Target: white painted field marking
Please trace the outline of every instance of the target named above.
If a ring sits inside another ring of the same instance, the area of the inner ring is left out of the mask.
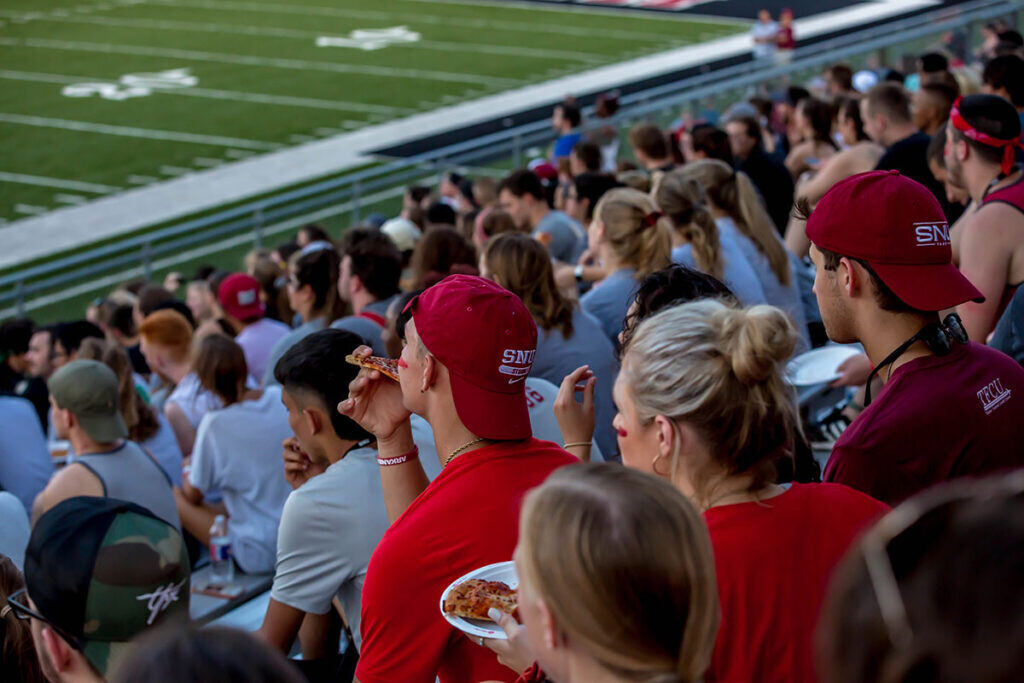
[[[198,78],[189,74],[189,68],[179,68],[155,72],[132,73],[123,75],[115,82],[78,82],[65,86],[60,93],[67,97],[91,97],[94,93],[104,99],[122,101],[126,99],[149,96],[155,90],[173,90],[193,87],[199,83]]]
[[[480,29],[519,31],[535,34],[539,32],[560,35],[642,41],[649,41],[651,37],[648,32],[566,26],[562,24],[545,24],[541,22],[521,22],[448,16],[432,14],[402,13],[402,17],[411,24],[425,24]],[[190,7],[211,10],[235,10],[298,15],[310,17],[329,17],[392,21],[397,15],[393,12],[373,11],[314,6],[228,0],[213,2],[206,0],[147,0],[145,4],[179,7]],[[667,21],[673,20],[666,16]]]
[[[100,194],[106,194],[119,191],[120,187],[96,183],[92,183],[73,180],[9,172],[0,172],[0,182],[8,182],[70,190]]]
[[[354,112],[381,113],[390,115],[412,113],[414,109],[400,107],[352,102],[225,90],[198,88],[157,91],[157,94],[177,95],[209,99],[250,102],[255,103]],[[100,78],[0,69],[0,79],[62,84],[76,83],[85,80],[100,81]]]
[[[160,30],[178,30],[192,32],[220,33],[308,40],[314,40],[317,46],[348,47],[365,50],[376,50],[392,45],[445,52],[478,53],[545,59],[568,59],[592,63],[604,61],[604,57],[599,54],[555,49],[459,42],[410,39],[412,35],[421,36],[415,31],[400,32],[396,30],[406,27],[394,27],[386,29],[355,29],[346,37],[327,36],[320,32],[284,28],[198,22],[76,15],[69,16],[49,14],[35,18],[41,21],[90,24],[117,27],[129,27]],[[16,16],[20,13],[0,9],[0,16]]]
[[[14,206],[14,212],[27,215],[40,215],[49,212],[50,208],[41,206],[19,203]]]
[[[127,182],[134,185],[145,185],[157,182],[159,178],[151,176],[134,174],[127,175]]]
[[[164,175],[176,177],[186,175],[195,172],[195,169],[169,165],[161,165],[158,169],[159,172]]]
[[[219,166],[225,163],[225,161],[221,159],[210,158],[206,157],[198,157],[193,160],[193,164],[198,167],[202,167],[209,168]]]
[[[21,46],[49,49],[147,56],[250,66],[269,67],[303,71],[309,70],[385,77],[511,87],[519,84],[519,80],[471,74],[365,65],[357,65],[284,58],[268,58],[246,55],[143,46],[42,39],[13,39],[0,37],[0,45]]]
[[[210,135],[102,124],[53,118],[0,113],[0,122],[18,125],[71,130],[127,137],[193,143],[229,147],[239,147],[252,150],[269,151],[281,148],[282,144],[252,140]]]
[[[75,205],[83,204],[88,202],[89,198],[79,195],[60,193],[56,193],[54,196],[54,201],[61,203]]]

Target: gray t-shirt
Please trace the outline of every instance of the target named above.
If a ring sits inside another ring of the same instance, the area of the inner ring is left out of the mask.
[[[274,375],[274,369],[277,363],[290,348],[310,334],[325,328],[326,324],[323,318],[319,317],[302,324],[294,329],[276,343],[270,353],[262,379],[262,387],[278,385]]]
[[[376,449],[362,448],[353,451],[290,494],[284,506],[278,534],[276,569],[270,596],[279,602],[311,614],[325,614],[330,610],[332,599],[336,594],[351,626],[357,649],[361,645],[360,622],[362,589],[370,557],[389,525],[382,494]]]
[[[21,502],[14,494],[6,491],[0,491],[0,554],[9,557],[19,570],[23,570],[24,556],[30,536],[30,528],[28,514]]]
[[[595,395],[595,415],[598,427],[594,437],[606,459],[618,452],[615,431],[611,424],[616,412],[612,398],[612,390],[619,368],[614,346],[603,332],[600,321],[578,307],[573,314],[573,334],[566,340],[559,327],[548,330],[538,328],[537,350],[530,376],[543,378],[556,386],[560,385],[564,377],[581,365],[589,365],[596,378]]]
[[[0,489],[12,492],[30,513],[36,495],[45,487],[53,473],[54,468],[44,433],[33,405],[27,399],[11,396],[0,396]]]
[[[744,256],[736,241],[724,235],[720,235],[721,256],[723,263],[723,281],[732,291],[736,295],[743,306],[750,306],[766,303],[765,295],[758,278],[753,268]],[[692,252],[692,244],[685,244],[672,249],[672,261],[699,270]]]
[[[635,273],[634,269],[625,268],[612,273],[596,284],[580,299],[581,308],[598,320],[605,334],[617,349],[618,336],[622,329],[624,317],[635,295],[639,282],[634,278]]]
[[[783,285],[772,269],[767,257],[748,236],[739,231],[732,219],[728,217],[715,219],[722,239],[730,239],[737,245],[756,275],[760,283],[767,303],[780,309],[787,313],[793,321],[799,335],[799,339],[795,355],[811,349],[805,314],[798,282],[798,273],[791,268],[790,285]]]
[[[551,256],[555,260],[567,263],[575,263],[586,247],[586,232],[581,225],[565,213],[558,211],[550,211],[538,223],[533,232],[535,238],[542,234],[548,236],[544,240]]]
[[[388,299],[374,302],[367,305],[360,314],[348,316],[339,319],[333,322],[330,327],[334,329],[340,329],[354,333],[366,340],[373,350],[374,355],[387,356],[387,352],[382,335],[388,307],[392,300]]]

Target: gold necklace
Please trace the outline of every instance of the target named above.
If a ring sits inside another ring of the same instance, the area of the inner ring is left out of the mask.
[[[445,461],[443,467],[445,467],[458,455],[465,451],[472,446],[487,440],[487,439],[481,437],[473,440],[454,450]]]

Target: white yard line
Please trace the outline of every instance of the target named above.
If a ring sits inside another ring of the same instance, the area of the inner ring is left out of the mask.
[[[225,24],[168,20],[138,19],[89,15],[59,16],[53,14],[37,18],[44,21],[98,25],[102,26],[241,35],[303,40],[312,43],[318,38],[333,33],[328,29],[313,31],[275,27],[249,26],[241,24]],[[392,50],[405,48],[476,54],[476,53],[543,59],[573,60],[587,62],[603,62],[608,58],[601,54],[561,50],[460,42],[422,40],[413,42],[391,44],[387,49]],[[26,13],[0,9],[0,16],[18,16]]]
[[[247,102],[285,106],[354,112],[375,113],[394,115],[413,113],[413,109],[407,108],[342,101],[215,89],[201,88],[176,88],[172,89],[154,89],[151,94],[176,95],[209,99]],[[87,76],[78,76],[0,69],[0,79],[62,84],[111,80],[105,77]]]
[[[634,31],[566,26],[562,24],[548,24],[538,21],[525,21],[521,22],[413,13],[402,13],[401,17],[411,25],[426,24],[466,28],[549,33],[562,36],[572,36],[641,41],[650,40],[650,34],[643,31]],[[227,0],[215,2],[208,0],[147,0],[144,4],[231,11],[249,11],[317,17],[351,18],[393,22],[396,16],[395,12],[360,10],[319,6]],[[666,16],[664,21],[672,21],[676,17]]]
[[[0,38],[0,45],[33,47],[37,48],[157,57],[161,57],[228,64],[278,68],[303,71],[311,70],[393,78],[402,78],[506,87],[517,85],[519,80],[488,76],[417,69],[404,69],[367,65],[352,65],[333,62],[280,58],[269,58],[247,55],[143,46],[28,38],[24,39]]]
[[[0,113],[0,123],[69,130],[127,137],[191,143],[227,147],[239,147],[252,150],[269,151],[280,149],[283,145],[277,143],[210,135],[103,124],[54,118]]]
[[[753,23],[753,19],[747,21],[740,19],[710,15],[678,12],[653,12],[640,8],[618,5],[614,6],[571,4],[551,4],[523,0],[519,1],[511,0],[403,0],[409,2],[432,4],[449,4],[478,7],[483,6],[529,10],[532,14],[539,11],[548,12],[587,14],[648,19],[657,17],[672,20],[682,20],[698,23],[710,23],[748,27]]]
[[[0,182],[7,182],[64,189],[101,194],[106,194],[119,191],[123,188],[115,186],[65,179],[61,179],[34,175],[5,172],[0,172]]]

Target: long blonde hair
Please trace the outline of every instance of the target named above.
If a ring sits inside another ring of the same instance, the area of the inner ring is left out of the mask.
[[[705,206],[706,198],[700,184],[677,170],[664,175],[652,195],[655,202],[672,222],[674,226],[692,247],[694,259],[698,269],[719,279],[723,277],[724,268],[718,229],[713,217]]]
[[[708,666],[719,624],[719,605],[712,551],[707,528],[694,507],[669,483],[642,472],[606,462],[564,466],[526,496],[521,514],[518,559],[526,578],[573,643],[609,671],[628,679],[648,683],[688,683],[701,681]]]
[[[693,162],[683,167],[682,172],[702,185],[707,195],[716,206],[728,214],[740,232],[753,241],[760,252],[765,255],[774,274],[783,286],[789,286],[791,279],[791,269],[785,248],[779,240],[773,222],[760,200],[756,187],[745,173],[733,170],[728,164],[718,160],[705,159]]]
[[[642,192],[629,188],[616,188],[605,193],[599,201],[594,212],[594,218],[603,224],[605,237],[620,261],[634,269],[636,279],[641,280],[651,273],[668,266],[671,261],[671,229],[664,217],[652,221],[658,210],[651,198]]]
[[[797,334],[787,315],[775,307],[761,305],[742,310],[710,298],[665,309],[643,321],[633,336],[622,361],[620,377],[636,405],[638,419],[648,422],[662,414],[674,423],[685,422],[698,431],[711,455],[711,462],[691,473],[698,503],[707,508],[717,493],[711,481],[715,474],[752,476],[749,490],[753,493],[776,480],[779,460],[792,457],[799,425],[794,393],[783,377],[784,364],[795,348]],[[672,455],[671,472],[674,477],[680,460],[677,453]]]

